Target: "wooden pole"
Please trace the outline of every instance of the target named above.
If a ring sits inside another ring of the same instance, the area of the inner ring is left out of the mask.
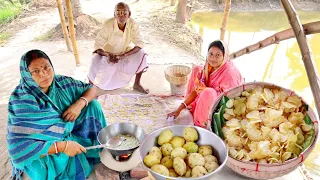
[[[62,1],[60,0],[56,0],[57,4],[60,17],[62,32],[63,30],[64,39],[65,39],[68,51],[72,52],[71,44],[68,32],[66,25],[65,18],[63,10]]]
[[[290,0],[281,0],[281,2],[284,8],[288,18],[290,24],[293,30],[297,40],[301,53],[303,62],[305,66],[309,82],[315,101],[315,105],[317,109],[318,113],[320,113],[320,83],[318,73],[316,67],[310,47],[306,37],[306,35],[301,23],[299,17],[292,4]]]
[[[78,50],[76,40],[74,24],[72,10],[71,1],[69,0],[65,0],[66,4],[68,18],[70,34],[73,50],[75,58],[76,64],[77,65],[81,64],[80,63]]]
[[[295,37],[295,35],[292,29],[289,29],[282,31],[275,34],[259,42],[252,45],[246,47],[240,50],[235,52],[230,55],[230,59],[234,59],[239,57],[245,54],[250,54],[250,53],[268,46],[272,44],[276,44],[280,42],[281,41],[289,39]],[[316,21],[318,22],[314,22],[302,25],[305,33],[306,35],[311,34],[320,33],[320,21]]]
[[[225,2],[225,6],[223,19],[221,29],[220,40],[224,40],[226,28],[227,23],[229,14],[230,12],[231,0],[226,0]]]

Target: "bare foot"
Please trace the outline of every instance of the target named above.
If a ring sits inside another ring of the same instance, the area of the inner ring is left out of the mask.
[[[145,89],[140,85],[142,84],[134,84],[133,89],[145,94],[148,94],[149,93],[149,89]]]

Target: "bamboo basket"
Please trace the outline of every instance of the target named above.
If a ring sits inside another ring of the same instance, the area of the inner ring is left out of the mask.
[[[165,70],[165,77],[170,84],[171,94],[176,95],[184,95],[186,91],[187,87],[188,75],[190,74],[191,70],[191,68],[187,66],[181,65],[174,65],[167,67]]]
[[[187,83],[188,77],[188,76],[191,72],[191,68],[187,66],[183,65],[171,65],[173,66],[168,66],[165,70],[165,77],[167,81],[171,84],[176,85],[183,85]]]
[[[315,135],[309,147],[297,157],[289,160],[281,164],[259,164],[255,162],[246,162],[235,159],[229,156],[227,162],[227,166],[237,173],[244,176],[256,179],[270,179],[282,176],[287,174],[295,170],[299,166],[303,163],[303,162],[308,156],[314,148],[318,138],[318,121],[314,112],[309,105],[308,114],[314,123],[315,129]],[[207,124],[207,128],[212,132],[211,125],[211,120],[212,114],[216,108],[221,99],[224,95],[229,98],[233,98],[241,95],[241,92],[245,90],[252,89],[258,86],[279,88],[285,91],[289,96],[293,95],[297,95],[305,104],[308,104],[304,100],[293,91],[270,83],[260,82],[251,82],[253,83],[248,83],[229,90],[223,94],[220,95],[213,104],[213,105],[209,114],[209,119]]]

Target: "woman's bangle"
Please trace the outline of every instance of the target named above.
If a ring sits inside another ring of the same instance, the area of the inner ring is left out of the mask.
[[[84,97],[80,97],[80,99],[82,99],[86,102],[86,106],[88,106],[88,100]]]
[[[63,151],[63,152],[67,152],[66,151],[68,147],[68,141],[66,141],[66,145],[64,150]]]
[[[182,104],[186,107],[184,108],[187,108],[187,106],[185,102],[180,103]]]
[[[58,153],[57,142],[55,140],[54,144],[55,148],[55,153],[57,154]]]

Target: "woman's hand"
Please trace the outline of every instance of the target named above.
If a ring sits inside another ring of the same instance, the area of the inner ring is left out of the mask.
[[[173,116],[175,120],[177,116],[178,117],[180,113],[181,112],[177,110],[173,112],[172,112],[167,115],[167,120],[168,118]]]
[[[78,154],[80,154],[84,152],[85,153],[86,153],[86,149],[81,145],[78,143],[74,141],[68,141],[68,145],[64,151],[63,152],[69,156],[72,157]]]
[[[69,107],[63,114],[62,117],[65,121],[71,121],[71,122],[75,121],[80,114],[82,109],[85,107],[86,103],[81,99],[79,99],[79,100],[75,102],[75,103],[70,106]]]

